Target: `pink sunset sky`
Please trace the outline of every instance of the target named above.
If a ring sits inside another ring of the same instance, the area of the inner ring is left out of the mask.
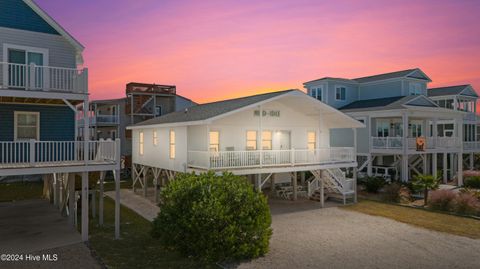
[[[80,1],[49,0],[35,1],[85,46],[85,65],[89,70],[91,99],[122,98],[125,94],[125,84],[132,81],[176,85],[178,93],[200,103],[215,100],[289,88],[302,88],[303,82],[325,76],[330,76],[351,78],[417,67],[421,68],[433,81],[429,87],[462,84],[471,84],[480,91],[480,29],[478,19],[480,12],[480,1],[406,1],[239,1],[84,0]]]

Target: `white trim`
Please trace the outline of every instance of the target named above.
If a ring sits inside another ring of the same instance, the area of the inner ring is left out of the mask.
[[[31,0],[23,0],[29,7],[43,19],[62,36],[77,50],[77,53],[76,58],[77,64],[83,64],[83,60],[82,53],[85,47],[70,34],[59,24],[50,16],[34,2]]]
[[[36,124],[36,136],[35,140],[40,140],[40,112],[24,111],[14,111],[14,141],[18,141],[19,140],[17,136],[18,119],[18,115],[22,114],[29,115],[34,115],[37,117]]]
[[[406,105],[408,106],[410,102],[412,102],[420,98],[422,98],[429,102],[430,103],[435,107],[439,107],[440,108],[438,104],[437,104],[432,100],[425,96],[421,95],[416,95],[416,97],[403,104],[404,106]]]
[[[423,80],[421,79],[420,79],[412,77],[408,77],[409,76],[416,72],[420,72],[429,82],[433,82],[432,81],[420,68],[415,68],[415,70],[414,70],[405,76],[412,79],[414,79]]]
[[[27,52],[41,53],[44,57],[44,61],[43,66],[49,66],[49,49],[39,47],[35,47],[19,45],[7,43],[3,43],[3,56],[4,62],[8,62],[8,49],[19,50],[23,50]],[[26,54],[26,58],[27,60],[27,56]],[[29,63],[24,63],[27,64]]]

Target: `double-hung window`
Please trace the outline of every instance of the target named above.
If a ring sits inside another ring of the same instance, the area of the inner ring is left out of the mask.
[[[256,150],[257,148],[257,131],[247,131],[246,136],[246,149],[249,150]]]
[[[220,147],[219,146],[219,132],[217,131],[210,131],[209,138],[209,150],[211,151],[218,152]]]
[[[335,90],[335,99],[338,101],[345,101],[346,99],[346,88],[342,86],[337,86]]]
[[[141,132],[139,134],[139,153],[140,155],[144,155],[144,134],[145,133]]]
[[[307,132],[307,146],[308,150],[315,150],[316,146],[316,132],[312,131],[308,131],[310,132]]]
[[[15,127],[14,136],[15,140],[28,140],[30,139],[39,140],[39,127],[40,121],[39,116],[39,112],[32,112],[14,111],[14,119]]]
[[[271,150],[272,148],[272,132],[270,131],[263,131],[262,134],[262,150]]]
[[[170,130],[169,141],[169,153],[170,159],[175,159],[176,150],[175,143],[175,132],[174,130]]]
[[[410,82],[409,85],[409,95],[418,95],[422,94],[421,84],[420,83]]]
[[[310,95],[314,98],[315,98],[320,101],[322,101],[322,87],[318,87],[316,88],[311,88],[310,91]]]

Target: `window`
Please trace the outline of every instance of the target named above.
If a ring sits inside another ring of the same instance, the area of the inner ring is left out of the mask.
[[[162,107],[158,105],[155,107],[155,116],[161,116],[162,114]]]
[[[209,136],[209,151],[211,151],[218,152],[220,147],[219,146],[219,132],[217,131],[210,131]]]
[[[155,146],[158,145],[158,135],[156,130],[154,130],[153,133],[153,143]]]
[[[314,98],[315,98],[320,101],[322,101],[322,87],[317,87],[319,88],[311,88],[310,91],[310,95]]]
[[[390,124],[389,121],[380,120],[378,121],[377,122],[377,136],[380,137],[385,137],[389,136],[389,128]]]
[[[30,139],[39,140],[39,112],[26,112],[14,111],[14,126],[15,124],[14,136],[15,140],[28,140]]]
[[[169,141],[169,147],[170,159],[175,159],[175,152],[176,154],[175,147],[175,132],[174,130],[170,130]]]
[[[272,132],[270,131],[263,131],[262,134],[262,150],[271,150],[272,148]]]
[[[409,95],[418,95],[422,94],[422,90],[421,85],[420,83],[416,83],[410,82],[409,85]]]
[[[345,101],[346,99],[346,88],[344,87],[336,87],[336,92],[335,96],[336,100],[338,100]]]
[[[312,131],[308,131],[310,132],[307,132],[307,148],[310,150],[314,150],[316,147],[316,133]]]
[[[246,149],[249,150],[256,150],[257,148],[257,131],[247,131],[246,138],[247,138],[246,145]]]
[[[422,123],[419,121],[412,121],[409,125],[409,133],[410,137],[420,137],[423,135],[422,128],[423,130]]]
[[[5,45],[4,58],[11,64],[8,68],[8,85],[12,87],[38,89],[43,87],[44,81],[42,69],[35,69],[35,74],[31,74],[30,68],[27,68],[23,65],[29,65],[33,64],[37,66],[41,66],[48,65],[48,50],[39,48],[11,45]]]
[[[139,134],[139,154],[142,155],[144,154],[144,134],[145,133],[141,132]]]

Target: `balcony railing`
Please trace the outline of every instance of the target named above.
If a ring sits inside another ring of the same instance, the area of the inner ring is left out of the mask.
[[[98,116],[93,116],[89,117],[89,123],[90,125],[103,124],[119,124],[119,115],[96,115]],[[83,118],[79,118],[78,120],[78,124],[81,125],[83,125],[84,120]]]
[[[24,64],[20,64],[0,62],[0,66],[2,79],[0,79],[0,88],[5,88],[29,90],[53,91],[73,93],[87,93],[88,81],[88,74],[87,69],[66,68],[46,66],[40,66],[33,64],[28,65]]]
[[[426,137],[426,149],[450,149],[459,147],[459,143],[455,137]],[[403,137],[372,137],[372,149],[403,149]],[[407,138],[408,149],[413,150],[411,149],[416,149],[416,138],[412,137]]]
[[[313,150],[303,149],[279,150],[236,151],[221,151],[217,152],[211,151],[188,151],[188,164],[190,168],[214,169],[258,168],[265,167],[290,166],[343,163],[355,161],[355,156],[354,149],[350,147],[337,147],[333,148],[318,148]]]
[[[92,164],[114,164],[119,162],[119,151],[117,153],[119,140],[113,141],[109,140],[103,141],[39,141],[32,140],[28,141],[0,141],[0,168],[24,168],[48,166],[53,166],[80,165],[85,164],[85,158],[87,163]],[[84,143],[87,143],[87,150],[85,153]]]

